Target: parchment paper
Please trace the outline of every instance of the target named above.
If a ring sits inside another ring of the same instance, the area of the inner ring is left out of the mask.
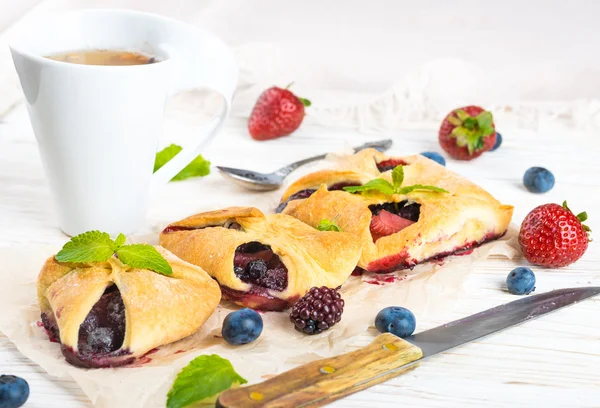
[[[220,336],[221,323],[225,316],[237,306],[223,302],[215,313],[195,335],[159,349],[143,358],[132,367],[89,370],[76,368],[65,362],[58,344],[49,342],[46,334],[38,324],[40,319],[36,296],[36,278],[43,261],[60,248],[32,245],[1,249],[0,294],[0,329],[17,347],[26,356],[38,364],[51,375],[61,378],[71,378],[78,383],[96,407],[164,407],[167,393],[178,371],[197,355],[214,353],[230,360],[237,371],[251,383],[258,382],[303,363],[348,351],[367,343],[378,334],[372,326],[375,315],[383,307],[394,305],[406,306],[416,314],[418,323],[417,331],[432,325],[427,321],[438,312],[450,308],[461,293],[464,281],[480,262],[492,255],[502,255],[510,258],[515,254],[514,237],[484,245],[469,255],[450,257],[439,263],[429,263],[417,266],[413,271],[381,275],[366,274],[361,277],[351,277],[341,290],[346,303],[342,321],[327,332],[314,336],[305,336],[294,330],[286,312],[263,313],[264,329],[258,340],[248,345],[235,347],[227,345]]]

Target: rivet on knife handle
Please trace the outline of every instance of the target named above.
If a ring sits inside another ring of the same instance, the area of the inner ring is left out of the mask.
[[[283,373],[264,382],[246,387],[234,388],[224,392],[219,396],[217,406],[225,408],[282,407],[316,407],[321,406],[404,373],[417,365],[411,365],[404,369],[400,368],[423,357],[421,349],[391,334],[387,333],[378,336],[370,345],[350,353],[312,362]]]

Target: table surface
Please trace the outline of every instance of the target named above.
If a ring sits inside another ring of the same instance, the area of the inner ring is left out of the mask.
[[[408,374],[348,397],[333,405],[341,407],[395,407],[400,405],[426,407],[549,407],[600,407],[600,298],[595,298],[481,340],[433,357]],[[600,185],[599,138],[564,129],[540,132],[504,130],[504,144],[498,151],[468,163],[449,160],[448,167],[468,177],[488,190],[502,201],[515,205],[514,223],[519,224],[526,213],[537,205],[567,199],[574,210],[587,210],[590,216],[589,224],[592,230],[600,230]],[[57,227],[34,138],[28,124],[25,109],[21,106],[0,122],[0,245],[36,243],[62,244],[66,238]],[[231,119],[205,155],[215,164],[268,170],[311,155],[338,149],[345,144],[358,145],[365,141],[391,137],[395,143],[392,152],[406,154],[438,149],[436,131],[397,131],[384,134],[360,134],[354,131],[305,126],[292,136],[266,143],[254,142],[248,137],[244,122],[238,119]],[[31,386],[31,395],[26,407],[86,407],[92,405],[75,383],[50,377],[16,350],[6,337],[0,334],[0,372],[25,377]],[[502,290],[505,277],[513,266],[527,264],[524,259],[491,258],[478,267],[465,284],[465,295],[433,318],[441,324],[516,298]],[[198,209],[198,202],[215,206],[227,204],[212,201],[206,192],[212,188],[228,189],[235,193],[243,193],[214,173],[206,178],[168,184],[149,210],[149,219],[164,219],[175,214],[188,214]],[[539,292],[565,287],[600,285],[600,251],[596,242],[592,242],[583,258],[571,266],[557,270],[536,268]],[[553,191],[543,195],[529,194],[521,184],[522,175],[527,168],[537,165],[548,167],[554,172],[557,182]],[[256,192],[245,195],[250,204]]]

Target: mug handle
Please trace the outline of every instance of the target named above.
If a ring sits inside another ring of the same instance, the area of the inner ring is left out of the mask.
[[[233,53],[219,38],[207,32],[197,33],[195,26],[193,30],[183,28],[174,34],[171,44],[178,44],[177,48],[167,45],[159,47],[168,53],[170,61],[165,62],[174,64],[174,77],[176,82],[171,95],[184,91],[202,87],[210,88],[221,95],[223,102],[220,110],[211,120],[206,129],[202,131],[199,142],[194,141],[188,142],[178,154],[152,175],[151,194],[156,193],[160,187],[167,183],[184,168],[207,146],[226,119],[231,109],[231,102],[237,85],[238,69]]]

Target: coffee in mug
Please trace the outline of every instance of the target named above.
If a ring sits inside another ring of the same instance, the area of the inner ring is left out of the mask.
[[[142,65],[160,62],[157,58],[142,53],[127,51],[97,49],[99,50],[85,50],[66,52],[50,55],[44,57],[52,60],[76,64],[91,65],[117,66]]]

